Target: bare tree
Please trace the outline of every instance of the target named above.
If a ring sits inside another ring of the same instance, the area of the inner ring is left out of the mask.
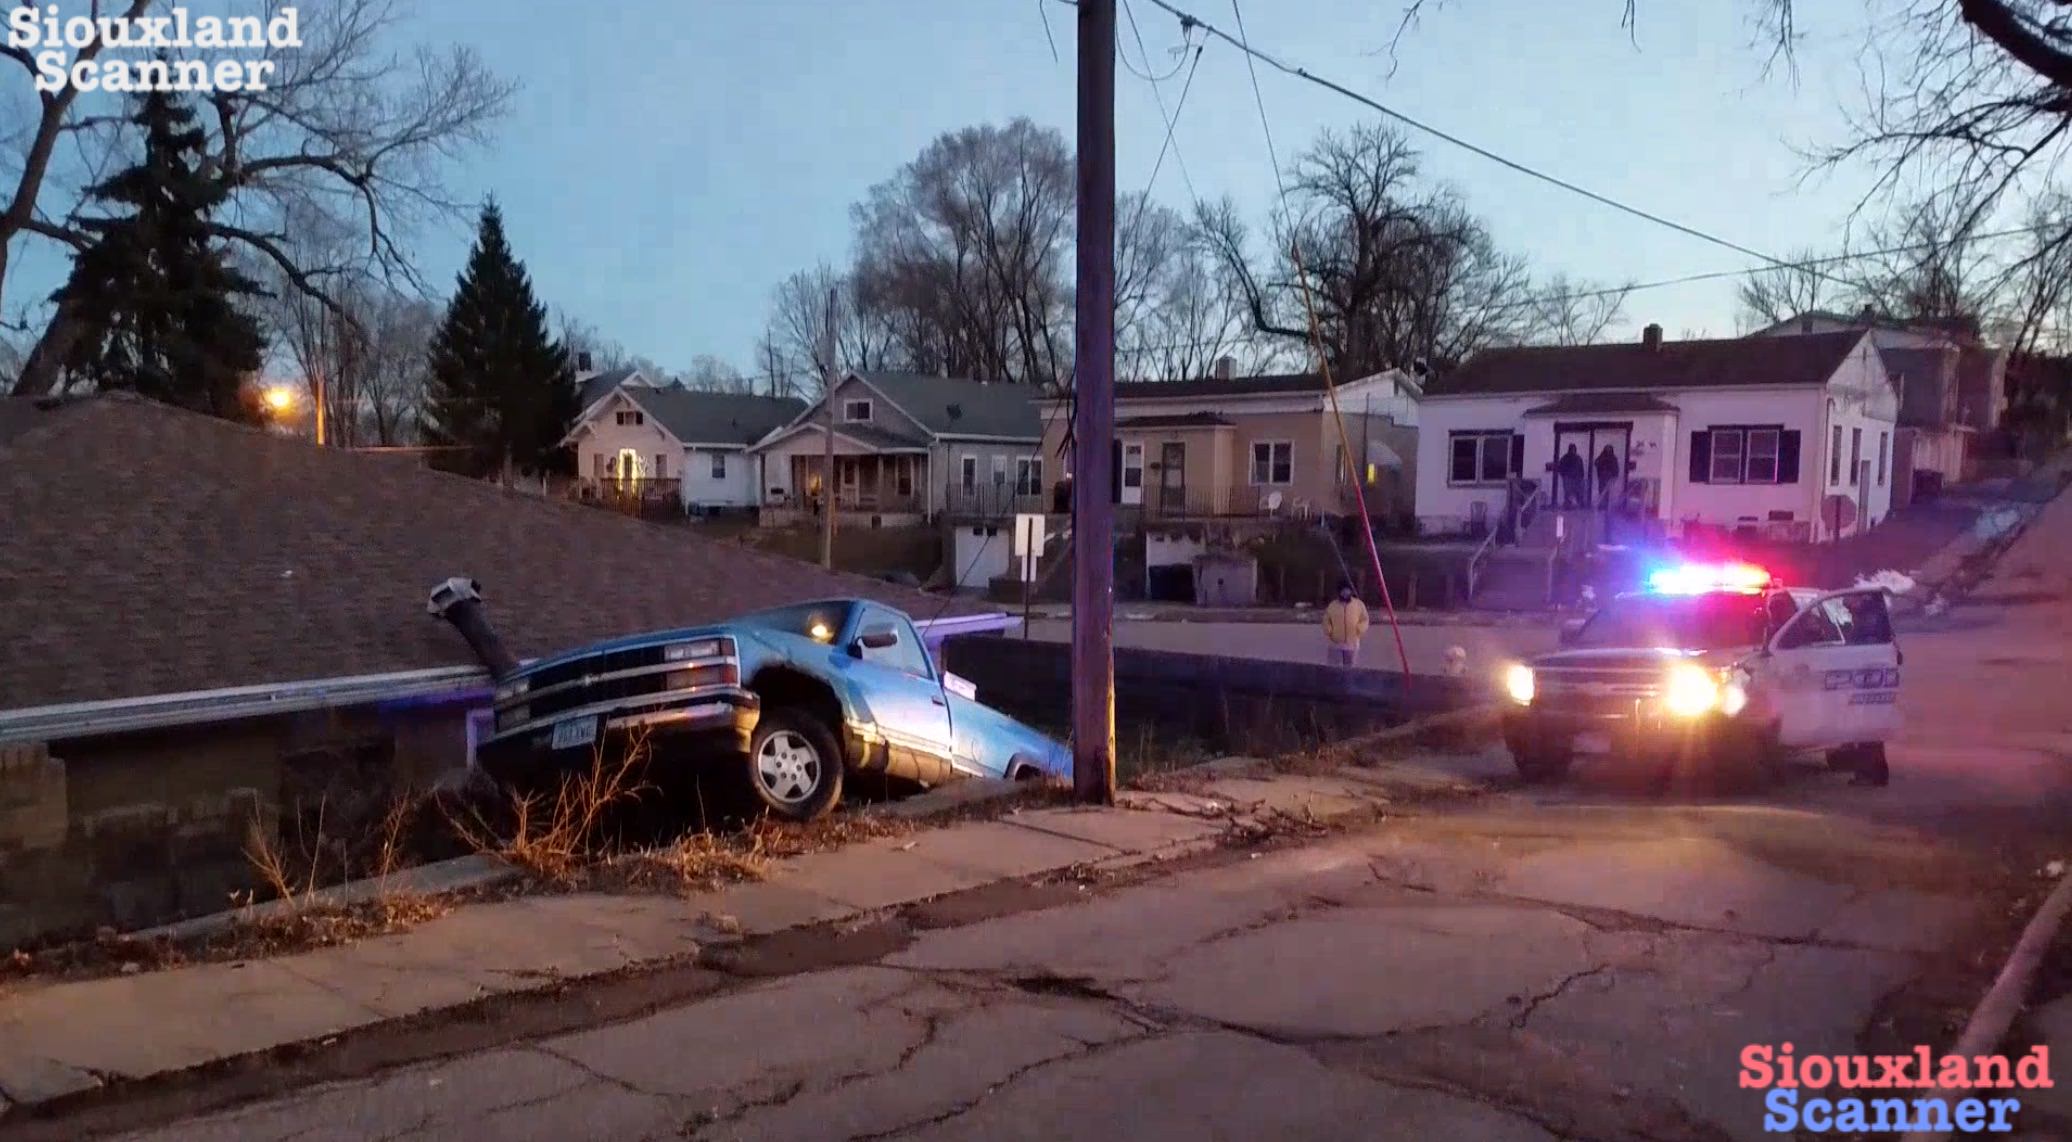
[[[1531,282],[1522,259],[1499,252],[1486,231],[1452,192],[1422,183],[1414,150],[1388,128],[1364,123],[1345,135],[1326,132],[1293,166],[1289,185],[1290,217],[1278,220],[1264,255],[1254,251],[1249,230],[1229,201],[1197,206],[1196,230],[1245,299],[1257,331],[1301,347],[1311,339],[1309,311],[1312,306],[1325,356],[1340,373],[1357,376],[1424,359],[1435,365],[1460,359],[1481,346],[1519,341],[1531,326],[1527,302]]]
[[[792,379],[806,378],[804,389],[818,391],[822,374],[821,351],[829,314],[829,295],[834,294],[833,316],[836,341],[835,370],[878,370],[904,367],[904,360],[889,324],[862,299],[853,274],[844,274],[824,261],[812,269],[795,272],[780,283],[773,297],[772,312],[766,335],[765,372]]]
[[[231,197],[210,223],[216,235],[277,268],[288,284],[344,320],[340,291],[370,276],[423,289],[415,271],[408,237],[422,222],[468,207],[446,192],[442,169],[505,112],[514,87],[491,74],[469,48],[398,55],[387,42],[402,19],[401,0],[336,0],[300,8],[303,47],[279,54],[266,90],[211,93],[203,118],[210,123],[207,168]],[[95,165],[115,153],[134,154],[138,146],[118,117],[84,112],[75,88],[36,93],[37,118],[0,163],[15,183],[0,212],[0,300],[10,280],[6,251],[17,237],[33,237],[79,248],[85,239],[79,220]],[[58,363],[83,330],[82,316],[59,307],[41,322],[39,337],[14,386],[17,392],[46,392],[57,381]],[[288,247],[294,221],[312,216],[328,217],[356,237],[340,261],[300,262]],[[34,73],[34,59],[27,50],[0,44],[0,56],[22,64],[25,83]],[[121,14],[139,17],[154,0],[127,0]],[[105,46],[97,40],[73,51],[75,59],[94,57]],[[262,19],[274,16],[281,0],[265,0]]]
[[[1565,275],[1558,274],[1542,282],[1525,306],[1528,324],[1524,339],[1532,343],[1568,346],[1592,344],[1604,340],[1609,331],[1623,323],[1625,303],[1632,287],[1630,283],[1624,286],[1607,288],[1572,281]]]
[[[861,307],[880,316],[908,366],[924,371],[1041,384],[1063,379],[1070,354],[1070,294],[1064,278],[1075,200],[1071,152],[1059,132],[1020,118],[1003,127],[972,127],[942,135],[854,208],[858,234],[856,286]]]
[[[721,393],[747,394],[755,392],[754,380],[731,364],[713,355],[702,354],[693,358],[691,365],[681,379],[686,387],[694,390]]]
[[[1877,253],[1865,257],[1851,274],[1854,285],[1849,298],[1852,307],[1888,321],[1964,329],[1975,334],[1994,320],[2007,271],[1996,270],[1992,254],[1976,237],[1960,206],[1943,197],[1933,196],[1902,209],[1888,221],[1870,228],[1867,240]]]
[[[583,355],[589,356],[592,371],[604,372],[624,367],[631,362],[632,356],[621,344],[603,335],[596,326],[581,319],[568,311],[557,311],[554,317],[557,339],[567,351],[572,362],[580,360]]]
[[[1750,331],[1774,325],[1793,317],[1820,310],[1841,301],[1830,275],[1817,271],[1812,264],[1823,260],[1816,252],[1803,250],[1788,256],[1789,265],[1773,266],[1751,271],[1737,288],[1740,328]]]
[[[383,292],[362,325],[366,341],[363,357],[364,370],[357,385],[360,401],[357,420],[363,427],[361,435],[379,445],[408,444],[417,439],[417,429],[429,368],[428,348],[441,318],[440,310],[428,301],[391,290]]]

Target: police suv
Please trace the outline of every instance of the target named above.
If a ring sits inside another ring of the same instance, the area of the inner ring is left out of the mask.
[[[1788,751],[1821,751],[1832,768],[1853,772],[1861,783],[1885,784],[1885,744],[1897,731],[1901,656],[1881,587],[1826,592],[1781,586],[1761,567],[1731,565],[1669,568],[1651,575],[1648,590],[1618,596],[1580,623],[1563,630],[1560,650],[1508,667],[1504,681],[1511,703],[1504,720],[1505,739],[1521,776],[1533,782],[1560,778],[1578,752],[1608,752],[1666,774],[1699,764],[1752,762],[1768,766]]]

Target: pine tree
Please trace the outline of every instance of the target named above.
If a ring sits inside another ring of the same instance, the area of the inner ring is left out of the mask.
[[[445,454],[441,466],[475,475],[510,470],[541,472],[566,469],[567,451],[559,446],[580,410],[568,353],[549,336],[546,308],[536,300],[525,267],[513,257],[505,236],[500,211],[492,199],[482,210],[478,236],[442,323],[431,344],[425,413],[426,434],[432,443],[466,448],[466,452]]]
[[[209,215],[224,202],[226,192],[201,170],[205,137],[193,110],[170,93],[153,90],[137,100],[131,118],[144,129],[145,147],[142,161],[89,189],[93,200],[128,209],[127,213],[86,220],[84,227],[91,236],[54,300],[74,306],[88,326],[63,363],[70,377],[104,389],[129,389],[158,400],[229,419],[257,421],[260,407],[246,383],[261,367],[266,342],[257,319],[234,304],[236,295],[262,295],[260,286],[231,266],[208,227]]]

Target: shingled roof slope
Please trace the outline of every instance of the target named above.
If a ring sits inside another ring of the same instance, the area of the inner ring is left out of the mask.
[[[424,609],[429,588],[452,574],[480,581],[493,623],[520,657],[544,654],[604,637],[718,620],[746,611],[812,598],[862,595],[927,618],[988,610],[697,536],[685,530],[248,428],[126,396],[108,395],[46,407],[0,399],[0,422],[11,430],[0,450],[0,699],[7,708],[475,664],[461,636]]]

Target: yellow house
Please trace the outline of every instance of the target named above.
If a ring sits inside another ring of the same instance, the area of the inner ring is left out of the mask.
[[[1413,508],[1419,386],[1411,376],[1397,369],[1337,384],[1335,418],[1322,376],[1314,374],[1231,376],[1226,358],[1215,376],[1196,380],[1135,382],[1117,384],[1111,494],[1125,516],[1149,521],[1288,515],[1339,515],[1356,511],[1353,478],[1358,477],[1371,516],[1399,516]],[[1059,399],[1045,407],[1044,456],[1055,457],[1061,473],[1070,476],[1072,460],[1065,446],[1069,404]]]

